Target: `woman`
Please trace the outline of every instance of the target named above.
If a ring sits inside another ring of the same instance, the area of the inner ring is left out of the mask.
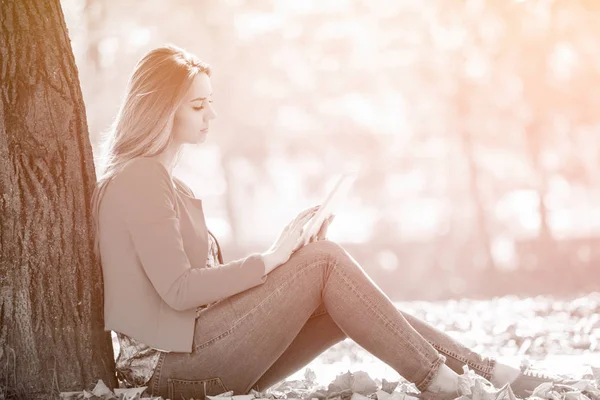
[[[92,202],[97,231],[95,250],[101,257],[104,281],[105,329],[117,332],[121,347],[117,363],[118,375],[130,386],[147,385],[149,394],[174,399],[201,398],[231,390],[236,394],[246,394],[252,389],[263,391],[303,367],[328,348],[348,337],[391,366],[423,392],[423,397],[458,398],[458,373],[466,365],[498,387],[510,381],[516,395],[525,396],[538,384],[557,378],[517,369],[477,354],[420,319],[399,310],[346,251],[339,244],[326,240],[327,220],[318,235],[304,246],[296,246],[304,224],[313,216],[318,207],[303,211],[284,228],[277,241],[266,251],[224,264],[217,239],[206,228],[202,203],[184,183],[171,174],[184,144],[196,144],[205,141],[211,121],[216,117],[211,98],[210,67],[185,50],[170,44],[148,51],[137,64],[129,81],[125,98],[107,140],[100,177]]]

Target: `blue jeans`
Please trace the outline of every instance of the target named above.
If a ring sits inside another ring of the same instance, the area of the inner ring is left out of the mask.
[[[202,311],[196,322],[192,353],[173,352],[162,353],[146,390],[153,396],[174,399],[204,399],[206,395],[214,395],[231,390],[237,395],[246,394],[252,389],[263,391],[301,369],[328,348],[348,337],[394,369],[402,376],[416,385],[421,392],[427,388],[443,362],[458,373],[463,373],[462,366],[467,365],[477,373],[489,380],[496,362],[493,358],[481,356],[424,321],[397,309],[392,302],[342,246],[332,241],[325,240],[310,243],[293,253],[289,260],[270,272],[265,283],[217,302]]]

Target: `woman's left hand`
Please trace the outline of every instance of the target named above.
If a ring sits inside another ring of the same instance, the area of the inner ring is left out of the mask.
[[[326,240],[327,231],[328,227],[331,223],[336,215],[332,214],[328,218],[324,220],[317,235],[310,238],[309,243],[316,241],[322,240]]]

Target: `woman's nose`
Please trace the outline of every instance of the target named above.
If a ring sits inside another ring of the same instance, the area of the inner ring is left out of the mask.
[[[214,108],[210,107],[209,111],[206,115],[206,119],[209,120],[214,119],[216,118],[218,114],[215,112]]]

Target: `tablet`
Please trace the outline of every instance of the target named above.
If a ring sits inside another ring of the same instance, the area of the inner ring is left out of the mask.
[[[356,178],[356,173],[349,172],[351,173],[344,173],[339,176],[333,188],[321,204],[320,208],[313,217],[309,220],[305,226],[304,231],[298,242],[299,243],[307,244],[312,236],[318,233],[323,223],[337,208],[341,200],[345,197]]]

